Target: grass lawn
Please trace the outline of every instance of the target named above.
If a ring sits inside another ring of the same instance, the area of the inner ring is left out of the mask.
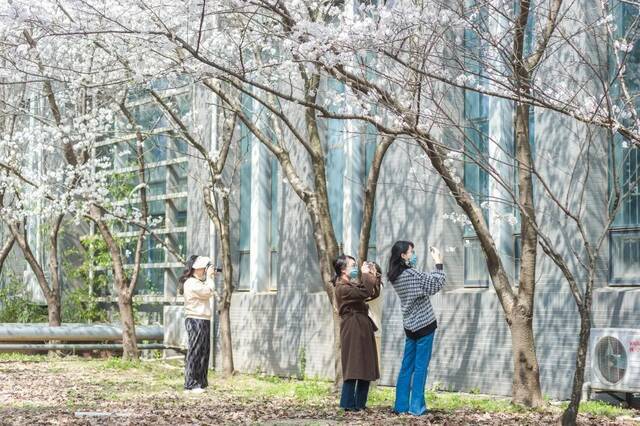
[[[508,399],[484,395],[428,391],[429,415],[418,418],[394,415],[391,410],[394,397],[394,388],[378,387],[371,390],[367,412],[345,413],[338,409],[338,396],[329,382],[309,379],[299,380],[259,375],[239,375],[225,379],[211,372],[209,377],[210,385],[205,394],[193,395],[183,393],[183,367],[181,362],[161,360],[126,362],[119,358],[89,359],[76,357],[52,358],[46,356],[0,355],[0,425],[49,424],[129,424],[133,425],[188,424],[334,424],[338,423],[361,424],[491,424],[538,425],[555,423],[562,409],[561,405],[552,404],[541,410],[527,410],[511,404]],[[581,405],[580,424],[640,424],[634,420],[640,413],[595,401],[590,401]]]

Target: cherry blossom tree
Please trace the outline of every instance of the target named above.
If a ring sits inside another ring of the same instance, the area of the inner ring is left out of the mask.
[[[339,250],[331,219],[328,199],[325,142],[321,121],[326,119],[349,120],[349,113],[334,111],[332,95],[321,99],[319,94],[329,80],[319,69],[298,63],[298,57],[289,53],[280,58],[281,40],[266,34],[254,25],[279,24],[269,16],[268,21],[254,22],[252,17],[261,7],[249,4],[241,4],[232,20],[223,13],[228,4],[207,5],[188,2],[169,6],[163,2],[143,3],[128,3],[129,8],[125,14],[120,13],[124,3],[106,8],[102,2],[79,2],[64,8],[69,15],[81,14],[84,18],[70,20],[63,29],[51,32],[52,36],[74,36],[100,39],[101,44],[114,47],[110,49],[141,79],[153,74],[160,64],[174,64],[176,73],[189,76],[195,81],[200,81],[237,115],[238,119],[278,160],[289,183],[304,204],[311,220],[316,248],[318,252],[322,283],[333,306],[332,263]],[[360,251],[366,254],[377,178],[385,152],[394,139],[394,134],[385,134],[377,148],[366,188],[365,215],[368,223],[362,228]],[[237,100],[221,89],[219,82],[251,99],[273,117],[280,131],[271,136],[247,114]],[[335,18],[332,11],[319,6],[308,10],[310,18],[322,23]],[[339,334],[339,319],[334,305],[334,332]],[[304,159],[300,167],[292,161],[294,151]],[[340,381],[340,358],[336,356],[336,380]],[[307,163],[312,173],[309,180],[301,171]],[[338,101],[343,105],[348,104],[352,97]],[[335,339],[335,351],[339,352],[339,339]],[[333,97],[344,95],[334,92]],[[128,47],[118,48],[119,43]],[[224,63],[223,69],[217,63]]]
[[[534,180],[545,181],[536,168],[530,139],[529,116],[532,108],[595,133],[604,132],[637,146],[640,140],[635,96],[627,83],[634,73],[626,69],[626,59],[633,50],[636,34],[619,34],[613,23],[612,5],[601,1],[596,13],[583,14],[581,5],[554,0],[548,2],[514,1],[437,2],[397,1],[378,4],[373,2],[240,0],[212,3],[189,1],[176,4],[160,0],[107,2],[100,0],[83,0],[75,2],[57,2],[49,7],[61,18],[58,26],[49,28],[49,37],[73,37],[101,44],[128,69],[134,81],[143,82],[160,69],[187,75],[211,90],[279,161],[290,184],[305,205],[311,219],[323,282],[333,305],[330,263],[339,251],[329,212],[321,119],[332,119],[369,125],[385,138],[376,155],[380,167],[386,148],[396,137],[410,138],[424,151],[429,167],[438,174],[461,211],[452,215],[474,229],[487,262],[487,267],[512,335],[514,401],[529,406],[543,405],[533,330],[536,265],[539,245],[567,279],[582,320],[572,401],[565,422],[575,418],[579,396],[575,396],[582,380],[588,335],[592,282],[581,289],[567,259],[582,259],[589,272],[603,239],[580,233],[582,217],[548,185],[543,185],[544,200],[553,203],[582,236],[583,253],[564,254],[541,226],[534,196]],[[519,226],[523,245],[519,285],[510,277],[485,217],[486,201],[465,186],[455,166],[464,158],[486,172],[521,218],[501,217]],[[466,93],[512,105],[514,138],[511,151],[497,143],[501,158],[488,158],[469,134],[487,133],[469,122],[460,107]],[[241,104],[228,90],[240,92],[270,112],[283,130],[274,140],[244,112]],[[292,160],[292,154],[300,152],[311,167],[311,178],[307,181]],[[377,174],[373,172],[367,185],[365,214],[371,214]],[[491,163],[506,160],[515,165],[507,176]],[[580,148],[596,145],[593,137],[581,137]],[[360,251],[366,250],[367,222],[361,233]],[[613,52],[612,68],[604,65],[610,45]],[[339,93],[329,87],[330,80],[345,85]],[[613,199],[615,206],[623,196],[618,191]]]
[[[48,37],[60,24],[74,19],[61,5],[44,2],[37,5],[15,2],[7,5],[2,14],[4,21],[3,77],[9,86],[22,94],[20,99],[4,102],[5,110],[17,117],[3,134],[2,145],[2,217],[34,273],[47,300],[50,325],[60,325],[61,269],[58,250],[60,229],[65,221],[80,223],[88,220],[94,222],[109,251],[123,334],[123,357],[138,358],[133,310],[133,294],[140,272],[144,237],[149,234],[165,244],[152,230],[154,224],[147,208],[144,155],[144,141],[147,135],[143,133],[128,105],[128,87],[134,87],[140,83],[119,60],[106,52],[99,40],[69,37]],[[96,154],[95,146],[100,141],[114,137],[116,115],[120,115],[134,133],[138,183],[128,196],[138,199],[139,208],[125,208],[113,191],[112,174],[106,161]],[[51,223],[47,266],[43,265],[33,251],[24,223],[33,218]],[[124,241],[116,237],[112,228],[116,222],[131,224],[137,229],[132,256],[126,254]],[[126,257],[132,257],[132,268],[127,272]]]

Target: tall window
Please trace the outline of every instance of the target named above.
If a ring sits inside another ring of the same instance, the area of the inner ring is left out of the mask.
[[[523,54],[525,57],[529,55],[533,52],[535,37],[535,30],[534,26],[535,24],[536,4],[536,0],[530,0],[529,5],[529,10],[527,22],[525,29],[524,39]],[[516,19],[517,20],[520,12],[520,8],[521,0],[516,0],[514,3],[514,23]]]
[[[487,199],[489,190],[488,183],[488,173],[480,166],[485,162],[488,155],[488,98],[480,93],[465,89],[464,96],[465,141],[464,182],[465,187],[471,194],[479,205]],[[464,284],[470,286],[487,286],[490,280],[483,251],[480,246],[478,239],[472,226],[466,225],[464,231]],[[464,34],[464,63],[466,72],[473,74],[478,80],[482,80],[483,70],[483,59],[481,41],[479,35],[484,19],[483,9],[478,11],[471,3],[470,8],[477,17],[472,27],[465,29]]]
[[[610,234],[610,284],[627,285],[640,285],[640,188],[640,151],[637,147],[617,135],[614,140],[615,148],[612,157],[611,183],[617,185],[623,198],[621,207],[616,215]],[[615,2],[613,6],[616,20],[616,28],[618,43],[625,40],[634,44],[631,49],[619,49],[617,53],[625,65],[624,78],[628,89],[635,103],[635,109],[640,110],[640,102],[637,98],[640,94],[640,47],[638,41],[638,18],[640,10],[638,5],[626,2]],[[619,90],[618,81],[613,86],[614,96]],[[612,61],[612,71],[616,73],[615,66],[616,62]]]
[[[240,173],[240,185],[239,232],[239,277],[238,290],[249,290],[250,286],[250,255],[251,233],[251,196],[252,174],[252,133],[246,125],[241,124],[240,131],[240,152],[241,158]],[[253,105],[252,98],[246,95],[242,97],[242,105],[244,113],[250,118],[252,115]]]
[[[279,223],[281,210],[280,207],[280,186],[280,165],[278,159],[271,155],[271,181],[270,230],[270,290],[276,290],[278,286],[279,253],[280,233]]]
[[[132,94],[127,104],[144,135],[144,155],[146,174],[148,208],[154,234],[177,250],[183,257],[187,254],[186,239],[187,203],[187,149],[184,141],[169,135],[171,127],[162,110],[144,90]],[[109,160],[111,191],[119,206],[128,209],[141,209],[139,193],[130,193],[138,184],[137,169],[136,138],[124,116],[119,116],[115,125],[116,137],[96,143],[96,156]],[[182,265],[169,250],[152,235],[146,235],[143,246],[141,269],[135,289],[136,295],[175,296],[175,287]],[[124,223],[114,223],[114,236],[122,242],[126,270],[132,270],[138,229]],[[191,96],[189,85],[186,89],[170,90],[160,92],[176,109],[179,115],[184,115],[190,110]],[[108,268],[97,267],[93,273],[94,277],[111,274]],[[99,289],[98,294],[108,296],[110,289]]]
[[[330,213],[333,227],[338,244],[342,247],[343,239],[343,214],[344,182],[345,160],[343,126],[342,120],[328,119],[326,139],[327,143],[326,160],[327,182]],[[331,79],[327,83],[330,93],[344,94],[344,84]],[[336,110],[340,107],[333,105],[331,109]]]

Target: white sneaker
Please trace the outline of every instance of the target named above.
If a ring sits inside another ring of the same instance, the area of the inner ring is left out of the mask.
[[[205,392],[205,389],[199,388],[194,388],[189,390],[190,389],[185,390],[185,394],[186,393],[200,394]]]

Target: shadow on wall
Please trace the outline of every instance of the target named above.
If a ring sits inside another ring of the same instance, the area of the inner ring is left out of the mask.
[[[250,291],[236,292],[233,297],[231,309],[235,366],[237,370],[245,372],[259,372],[284,376],[315,376],[327,378],[333,378],[333,333],[330,303],[322,285],[317,260],[317,254],[312,237],[312,230],[306,209],[289,187],[285,186],[282,192],[283,213],[280,219],[280,239],[277,278],[277,291],[261,292]]]

